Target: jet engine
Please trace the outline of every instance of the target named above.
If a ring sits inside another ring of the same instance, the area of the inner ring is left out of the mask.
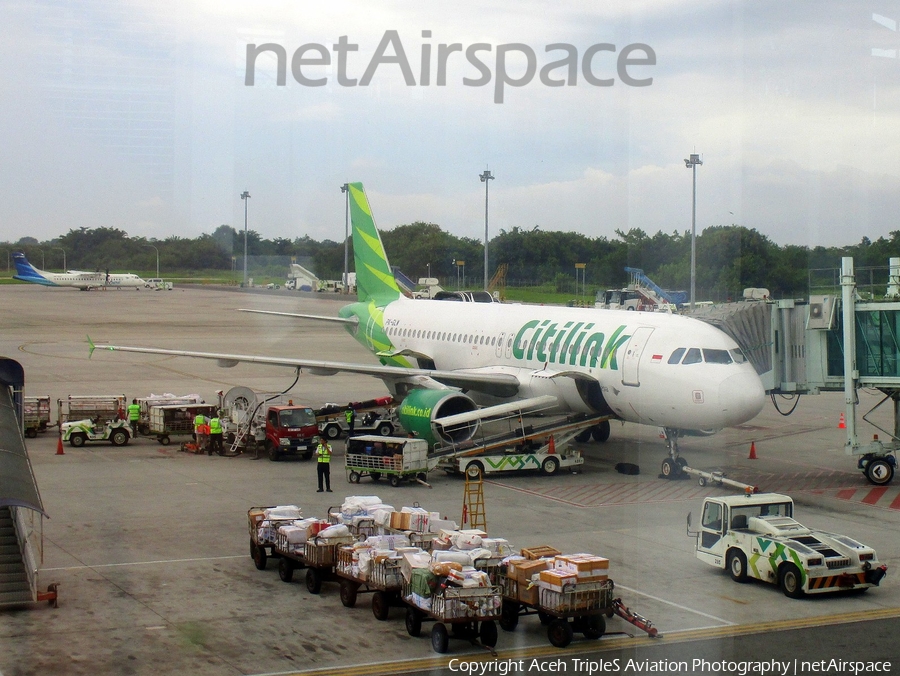
[[[404,398],[397,411],[399,420],[405,430],[426,441],[432,446],[441,443],[458,443],[470,440],[478,430],[479,421],[472,421],[444,428],[434,423],[436,419],[477,410],[477,404],[467,396],[456,391],[441,389],[414,389]]]

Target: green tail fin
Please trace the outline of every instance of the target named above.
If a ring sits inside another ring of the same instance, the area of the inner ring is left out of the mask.
[[[362,183],[349,183],[352,238],[358,295],[359,300],[363,302],[372,302],[380,308],[400,297],[401,293],[396,282],[375,223]]]

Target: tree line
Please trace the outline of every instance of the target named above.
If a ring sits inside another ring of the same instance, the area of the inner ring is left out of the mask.
[[[489,241],[490,275],[502,264],[507,265],[506,282],[509,286],[556,285],[558,292],[575,290],[576,263],[584,263],[584,280],[591,296],[596,290],[622,287],[629,282],[625,267],[640,268],[663,289],[689,289],[691,237],[689,231],[649,235],[640,229],[616,230],[614,237],[590,237],[578,233],[546,231],[538,227],[502,230]],[[740,297],[744,287],[768,287],[773,298],[805,296],[809,292],[811,271],[839,269],[841,256],[853,256],[857,271],[872,267],[866,278],[877,284],[886,283],[888,258],[900,256],[900,230],[873,241],[864,236],[857,244],[840,247],[811,247],[777,244],[756,230],[736,225],[709,226],[696,236],[698,298],[717,300]],[[239,276],[243,269],[244,232],[223,224],[213,232],[191,239],[173,235],[164,239],[130,237],[124,230],[106,227],[73,229],[56,239],[40,241],[30,236],[0,245],[9,251],[23,251],[33,265],[62,271],[64,252],[66,269],[155,272],[158,253],[162,277],[232,270]],[[452,235],[435,223],[413,222],[380,233],[391,262],[411,278],[437,277],[446,288],[456,288],[457,284],[479,289],[483,275],[484,248],[480,240]],[[344,243],[307,237],[266,239],[251,229],[247,234],[248,269],[252,275],[286,276],[288,262],[299,262],[323,279],[340,279],[344,260]],[[351,241],[349,266],[353,270]]]

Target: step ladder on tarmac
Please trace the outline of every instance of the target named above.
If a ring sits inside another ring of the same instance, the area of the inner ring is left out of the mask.
[[[469,466],[465,475],[464,498],[463,509],[461,521],[463,528],[476,529],[487,531],[483,486],[483,476],[481,471],[476,467]]]

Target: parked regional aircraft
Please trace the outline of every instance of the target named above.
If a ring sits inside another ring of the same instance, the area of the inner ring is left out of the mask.
[[[102,345],[90,346],[112,350],[216,359],[222,367],[244,362],[289,366],[323,376],[347,371],[381,378],[394,396],[403,400],[398,410],[405,428],[426,431],[443,418],[488,406],[513,401],[531,401],[553,395],[556,412],[598,414],[663,428],[669,441],[669,456],[663,463],[664,476],[678,475],[684,462],[678,455],[678,436],[693,433],[706,434],[753,419],[764,406],[764,389],[757,374],[734,341],[719,329],[695,319],[669,314],[465,301],[477,298],[475,294],[452,294],[441,300],[409,299],[402,295],[394,279],[362,183],[349,184],[358,300],[340,309],[338,317],[254,311],[342,323],[354,338],[380,358],[380,365]],[[445,441],[464,441],[476,432],[471,426],[439,430]],[[595,439],[605,440],[609,434],[609,422],[592,429]]]
[[[56,273],[37,269],[30,264],[22,252],[14,252],[13,257],[17,274],[12,278],[23,281],[53,287],[73,287],[83,290],[105,287],[115,287],[142,288],[147,286],[147,282],[135,274],[127,273],[92,272],[71,270],[63,273]]]

